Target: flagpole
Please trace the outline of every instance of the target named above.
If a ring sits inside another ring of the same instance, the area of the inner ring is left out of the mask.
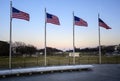
[[[45,9],[45,43],[44,41],[45,48],[44,53],[45,57],[44,55],[45,58],[45,62],[44,64],[46,67],[46,7]]]
[[[73,13],[73,64],[75,64],[75,33],[74,20],[74,11]]]
[[[10,43],[9,48],[9,69],[11,69],[11,59],[12,55],[11,57],[12,47],[12,1],[10,1],[10,40],[9,45]]]
[[[98,30],[99,42],[99,64],[101,64],[101,46],[100,35],[100,31],[99,18],[99,13],[98,15]]]

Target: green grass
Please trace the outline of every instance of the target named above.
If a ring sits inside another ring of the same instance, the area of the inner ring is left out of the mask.
[[[16,57],[12,57],[12,68],[20,68],[27,67],[40,66],[44,66],[44,56],[34,57],[25,57],[20,56]],[[66,65],[73,64],[73,59],[72,57],[64,56],[47,56],[47,64],[48,66],[61,65]],[[92,55],[93,56],[89,55],[83,55],[79,57],[77,57],[75,58],[76,64],[97,64],[99,63],[99,59],[98,56]],[[115,64],[119,64],[120,62],[120,56],[108,56],[110,57],[106,56],[102,56],[102,63],[105,64],[110,64],[108,63]],[[5,68],[3,69],[8,68],[9,60],[9,58],[7,57],[0,57],[0,69]]]

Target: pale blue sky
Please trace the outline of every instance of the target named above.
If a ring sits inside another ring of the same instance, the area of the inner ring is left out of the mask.
[[[28,44],[31,44],[38,47],[39,48],[43,48],[44,46],[44,27],[45,15],[44,8],[46,8],[48,12],[57,16],[58,16],[60,21],[61,25],[59,26],[52,24],[47,23],[47,46],[63,49],[68,49],[72,48],[72,22],[73,20],[72,13],[74,10],[74,14],[79,17],[83,19],[88,22],[88,27],[76,26],[75,27],[75,46],[78,47],[82,48],[89,47],[93,47],[98,46],[98,13],[100,14],[100,18],[105,22],[112,28],[111,30],[107,30],[103,28],[101,28],[101,44],[104,45],[109,45],[120,44],[120,36],[119,38],[120,32],[120,0],[12,0],[13,2],[13,6],[18,9],[22,11],[26,12],[30,14],[30,21],[28,22],[24,20],[17,19],[13,19],[13,30],[12,37],[13,42],[15,41],[19,41],[24,42]],[[1,10],[0,17],[0,40],[7,41],[9,41],[9,26],[10,16],[9,18],[10,12],[10,0],[0,0],[0,12]]]

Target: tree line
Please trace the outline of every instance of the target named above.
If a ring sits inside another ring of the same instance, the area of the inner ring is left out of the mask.
[[[24,42],[14,42],[12,45],[12,55],[21,55],[25,54],[32,55],[38,53],[42,53],[44,56],[44,48],[42,49],[36,49],[38,48],[34,46],[29,44],[25,44]],[[108,54],[110,54],[114,52],[119,53],[120,53],[120,44],[118,45],[113,45],[105,46],[101,46],[102,54],[110,53]],[[9,56],[9,43],[5,41],[0,41],[0,56]],[[99,47],[96,47],[92,48],[85,48],[81,49],[79,48],[75,48],[75,52],[79,52],[84,53],[84,52],[89,53],[93,53],[98,54],[98,51]],[[47,55],[53,55],[57,53],[62,53],[63,51],[56,48],[49,47],[45,48],[47,49]],[[71,52],[74,50],[67,50],[64,52]]]
[[[29,55],[33,55],[37,53],[41,53],[44,54],[44,49],[36,49],[38,48],[34,46],[29,44],[25,44],[24,42],[14,42],[12,45],[12,55],[25,55],[23,54]],[[9,56],[9,43],[5,41],[0,41],[0,56]],[[56,52],[61,52],[63,51],[55,48],[49,47],[45,48],[47,49],[47,54],[49,55],[53,55],[55,51]]]
[[[106,53],[110,54],[115,53],[119,53],[120,55],[120,44],[118,45],[111,45],[107,46],[103,45],[101,47],[101,51],[104,56]],[[91,48],[85,48],[79,49],[81,48],[75,48],[75,52],[87,53],[92,54],[90,53],[98,54],[99,50],[99,49],[98,45],[97,47]],[[72,52],[74,50],[67,50],[67,52]]]
[[[12,54],[16,55],[15,54],[17,55],[28,54],[30,55],[36,53],[37,49],[35,46],[31,45],[28,44],[28,45],[22,42],[16,42],[12,44]],[[0,41],[0,56],[8,56],[9,54],[9,43],[4,41]]]

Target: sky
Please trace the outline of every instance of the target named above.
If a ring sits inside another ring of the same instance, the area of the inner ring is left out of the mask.
[[[100,14],[100,18],[113,29],[107,30],[101,27],[100,26],[101,34],[101,45],[116,45],[120,44],[120,36],[119,38],[120,32],[120,0],[12,0],[12,3],[13,7],[30,14],[30,20],[29,22],[24,20],[16,19],[14,18],[12,22],[12,42],[18,41],[19,42],[25,42],[26,44],[30,44],[35,46],[38,48],[44,48],[44,38],[45,18],[45,7],[47,11],[47,12],[55,15],[59,18],[60,24],[59,26],[53,24],[47,23],[47,46],[61,49],[63,50],[68,49],[72,49],[73,45],[73,16],[72,14],[74,10],[74,15],[79,17],[83,19],[88,22],[88,27],[79,26],[75,26],[75,46],[78,48],[95,47],[99,45],[98,42],[98,13]],[[10,0],[0,0],[0,40],[9,42],[10,30]]]

